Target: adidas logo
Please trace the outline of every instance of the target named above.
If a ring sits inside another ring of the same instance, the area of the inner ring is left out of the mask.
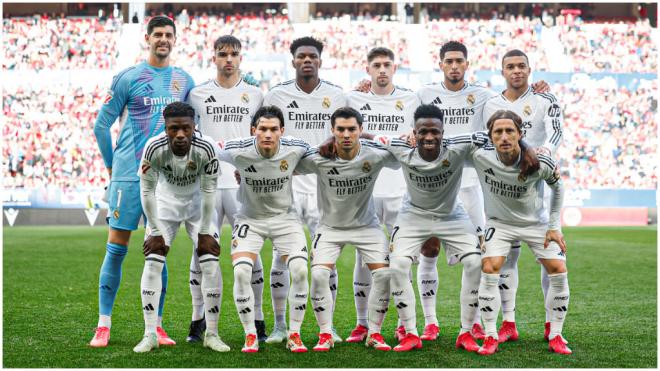
[[[489,174],[494,176],[495,174],[493,170],[491,169],[493,168],[490,168],[484,171]]]
[[[308,252],[307,248],[308,247],[304,246],[301,251],[304,252]]]
[[[154,309],[153,305],[151,303],[149,304],[144,307],[143,306],[143,310],[148,311],[153,311]]]
[[[280,288],[285,286],[283,284],[279,282],[274,282],[276,283],[271,284],[271,288]]]
[[[509,288],[506,284],[503,284],[499,285],[499,290],[501,291],[505,290],[509,290]]]
[[[167,172],[171,172],[173,171],[171,166],[168,164],[164,166],[163,169],[163,170]]]
[[[154,91],[153,87],[149,84],[147,84],[144,89],[145,93],[150,93]]]
[[[471,307],[476,308],[478,307],[478,302],[474,303],[468,305]]]
[[[190,270],[190,273],[197,274],[202,274],[202,271],[200,270],[198,271],[194,270]]]
[[[255,173],[257,172],[256,167],[255,169],[254,165],[252,165],[248,167],[243,170],[247,172]]]
[[[110,291],[112,290],[110,286],[106,285],[104,285],[100,286],[101,291],[102,290],[106,290]]]
[[[384,309],[376,310],[377,313],[385,314],[388,310],[387,308]]]
[[[400,309],[408,307],[408,305],[404,304],[406,303],[401,302],[395,306],[399,309]]]
[[[321,312],[325,311],[325,308],[323,307],[317,307],[319,308],[315,308],[314,311],[317,312]]]
[[[339,175],[339,174],[338,170],[334,167],[326,173],[329,175]]]
[[[219,313],[219,309],[218,306],[215,306],[207,311],[210,313]]]
[[[241,314],[246,314],[251,312],[251,309],[249,308],[245,308],[242,310],[238,312]]]
[[[435,294],[434,290],[431,290],[422,294],[423,297],[428,297],[435,296]]]
[[[287,108],[299,108],[299,107],[296,101],[295,100],[290,103],[290,104],[285,107]]]
[[[567,307],[566,306],[562,306],[562,307],[553,308],[554,311],[566,312],[567,311]]]
[[[483,312],[493,312],[493,309],[491,307],[487,306],[486,307],[479,309]]]
[[[263,277],[261,277],[256,280],[250,283],[253,285],[258,284],[260,284],[264,282],[264,281]]]
[[[200,282],[195,279],[193,279],[189,281],[191,285],[198,285],[196,286],[200,285]]]
[[[336,291],[337,289],[337,288],[336,284],[334,284],[330,286],[330,290],[332,291]]]
[[[296,310],[306,310],[306,304],[303,304],[299,306],[294,308]]]
[[[215,103],[216,101],[216,100],[212,95],[208,97],[204,102],[205,103]]]
[[[362,110],[372,110],[369,104],[368,103],[366,104],[361,108],[359,109]]]
[[[441,97],[436,97],[432,102],[432,104],[438,105],[442,104],[442,102],[440,98]]]
[[[354,296],[357,297],[366,297],[365,293],[362,291],[357,292]]]

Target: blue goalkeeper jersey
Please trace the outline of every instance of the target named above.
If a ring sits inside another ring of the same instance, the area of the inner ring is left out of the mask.
[[[163,110],[169,103],[186,100],[189,92],[194,86],[194,82],[191,76],[180,68],[172,67],[156,68],[145,62],[126,69],[114,76],[110,90],[105,98],[94,127],[94,132],[106,167],[112,167],[112,181],[140,181],[137,174],[144,147],[148,139],[161,133],[164,129],[164,119],[162,115]],[[113,152],[110,128],[118,118],[121,126],[118,140]]]

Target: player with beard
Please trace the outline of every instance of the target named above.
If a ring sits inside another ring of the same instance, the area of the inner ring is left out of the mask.
[[[230,35],[219,36],[214,43],[213,61],[217,69],[216,77],[197,86],[191,90],[188,101],[196,111],[198,129],[218,142],[250,136],[250,124],[256,111],[262,104],[263,96],[259,88],[248,84],[241,78],[240,66],[242,59],[241,53],[242,47],[240,40]],[[219,232],[225,215],[231,226],[235,225],[235,215],[241,207],[237,198],[238,186],[234,178],[235,166],[223,161],[221,165],[221,173],[218,180],[214,220]],[[190,287],[193,305],[193,312],[187,342],[200,341],[205,327],[201,286],[201,271],[197,256],[192,254],[190,270]],[[254,295],[254,313],[257,335],[260,341],[267,340],[262,304],[264,279],[261,258],[257,255],[253,268],[251,284]]]
[[[335,110],[346,105],[346,101],[342,88],[319,78],[319,70],[322,64],[321,57],[323,46],[321,42],[311,37],[303,37],[293,41],[290,48],[293,59],[292,64],[295,70],[296,78],[276,85],[264,97],[264,105],[274,105],[283,111],[287,126],[287,134],[301,139],[312,146],[320,145],[331,133],[330,117]],[[285,319],[287,294],[289,290],[289,282],[287,268],[279,257],[274,257],[270,275],[271,291],[275,321],[274,327],[266,343],[281,343],[287,336],[287,329]],[[311,237],[315,235],[319,220],[316,189],[316,174],[293,177],[294,205],[301,219],[308,226]],[[337,287],[337,272],[333,270],[329,283],[334,303]],[[342,341],[333,328],[334,342]]]

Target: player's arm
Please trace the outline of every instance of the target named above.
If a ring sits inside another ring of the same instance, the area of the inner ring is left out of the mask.
[[[215,200],[217,181],[220,170],[219,161],[217,157],[218,147],[213,145],[213,150],[210,157],[202,166],[200,181],[201,196],[201,216],[200,229],[198,233],[198,249],[200,252],[209,253],[215,256],[220,255],[220,246],[212,234],[211,236],[211,225],[213,213],[215,212]]]
[[[153,161],[153,157],[147,158],[146,154],[153,155],[153,151],[149,151],[150,148],[148,144],[145,149],[138,174],[140,178],[140,189],[142,206],[149,226],[151,230],[149,236],[145,241],[143,245],[143,250],[145,257],[151,253],[164,250],[168,250],[162,235],[163,228],[162,223],[158,216],[156,193],[156,188],[158,181],[158,172]]]
[[[563,125],[563,113],[560,105],[555,101],[546,105],[546,108],[544,118],[544,126],[546,133],[546,141],[543,145],[547,155],[554,156],[563,138],[563,133],[562,129]]]
[[[546,237],[544,245],[546,249],[550,241],[556,242],[560,247],[563,252],[566,252],[566,244],[560,229],[561,225],[560,217],[563,200],[564,191],[558,166],[550,157],[543,155],[539,155],[539,160],[541,163],[541,176],[548,185],[552,192],[550,206],[548,231],[546,233]]]
[[[295,170],[294,175],[312,174],[317,172],[316,160],[319,155],[319,149],[315,147],[310,147],[301,158],[297,165]]]
[[[128,100],[130,83],[126,71],[114,77],[100,110],[94,125],[94,134],[102,156],[105,165],[110,175],[112,170],[113,157],[112,138],[110,128],[121,114]]]

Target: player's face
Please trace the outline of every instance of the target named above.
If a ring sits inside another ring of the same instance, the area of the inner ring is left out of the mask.
[[[445,53],[444,58],[440,63],[440,67],[444,74],[444,78],[455,84],[464,79],[465,72],[469,65],[469,63],[464,56],[463,52],[457,51],[449,51]]]
[[[357,147],[362,130],[362,129],[358,124],[357,119],[353,118],[336,118],[334,127],[331,129],[339,149],[346,151],[350,151]]]
[[[392,82],[394,74],[396,70],[394,63],[389,57],[385,56],[376,56],[368,65],[366,71],[369,74],[371,78],[372,85],[376,85],[382,88],[389,86]]]
[[[215,50],[215,53],[213,57],[213,62],[216,64],[217,70],[227,77],[233,75],[239,71],[241,60],[242,62],[242,57],[240,54],[240,49],[235,49],[231,46],[227,45]]]
[[[443,124],[441,120],[437,118],[419,118],[416,122],[414,131],[418,150],[423,157],[424,158],[435,158],[439,152],[444,130],[443,129]]]
[[[174,28],[171,26],[163,26],[161,27],[154,27],[151,34],[145,35],[145,41],[148,43],[151,54],[161,59],[167,58],[170,54],[175,43],[176,39],[174,32]]]
[[[318,50],[312,46],[300,46],[296,51],[292,62],[296,72],[296,77],[307,78],[309,79],[318,77],[318,71],[321,66],[321,59]]]
[[[261,117],[258,121],[257,126],[252,128],[252,133],[256,138],[258,147],[262,152],[268,153],[277,149],[279,144],[279,141],[284,132],[284,128],[280,126],[280,122],[278,118],[269,118]]]
[[[526,57],[520,56],[514,56],[505,58],[504,57],[502,74],[507,82],[507,86],[516,89],[520,88],[526,85],[531,71]]]
[[[512,119],[499,119],[494,121],[490,136],[498,154],[503,155],[514,155],[520,152],[519,141],[521,138],[521,134]]]
[[[166,119],[165,124],[166,128],[165,128],[170,146],[175,155],[180,156],[184,156],[190,151],[192,136],[194,129],[194,122],[192,118],[187,116],[185,117],[171,117]]]

